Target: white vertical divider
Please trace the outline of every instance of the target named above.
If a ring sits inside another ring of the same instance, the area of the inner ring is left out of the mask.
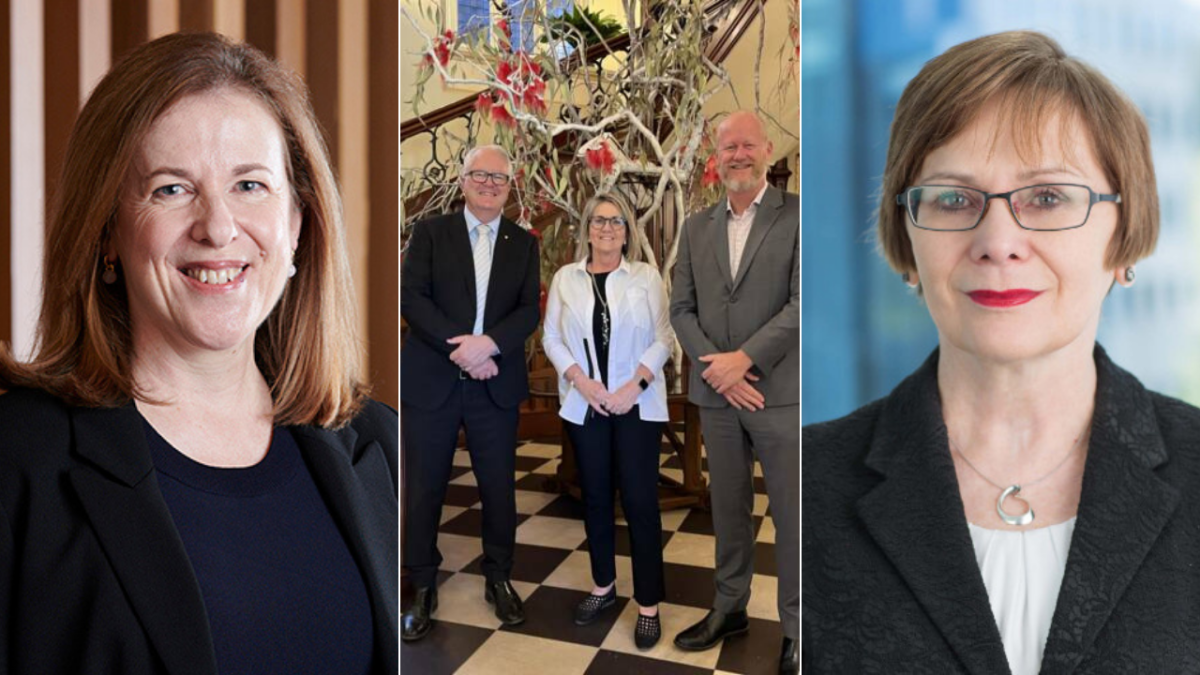
[[[44,149],[44,117],[43,4],[42,0],[23,0],[11,3],[11,59],[12,107],[11,124],[12,228],[11,256],[13,353],[18,359],[26,360],[32,356],[37,322],[40,309],[45,220]]]

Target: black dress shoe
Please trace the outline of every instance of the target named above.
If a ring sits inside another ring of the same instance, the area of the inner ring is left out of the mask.
[[[407,611],[403,614],[401,622],[401,639],[407,642],[419,640],[427,634],[434,624],[432,614],[437,608],[437,594],[435,586],[417,588],[415,599]]]
[[[487,582],[485,589],[485,600],[490,604],[495,604],[495,614],[503,624],[509,626],[518,625],[524,622],[525,618],[522,601],[508,580],[498,582]]]
[[[591,594],[575,607],[574,620],[575,624],[581,626],[589,625],[597,619],[603,611],[615,605],[617,598],[614,585],[605,595]]]
[[[661,636],[661,626],[658,615],[650,616],[643,615],[639,613],[638,616],[634,634],[636,647],[640,650],[647,650],[652,648],[659,640]]]
[[[701,651],[709,649],[728,637],[746,632],[748,628],[747,614],[744,610],[727,614],[713,609],[699,622],[678,634],[673,643],[679,648],[686,651]]]
[[[779,672],[780,675],[798,675],[799,670],[798,657],[798,646],[795,639],[784,637],[782,644]]]

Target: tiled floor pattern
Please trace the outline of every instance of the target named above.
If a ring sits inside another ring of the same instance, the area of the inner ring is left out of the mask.
[[[616,565],[618,605],[590,626],[578,627],[572,622],[573,608],[593,588],[580,503],[571,497],[551,492],[546,479],[556,472],[560,447],[550,443],[526,443],[518,448],[516,479],[518,522],[512,583],[525,602],[526,623],[503,628],[483,599],[484,579],[481,572],[480,507],[469,456],[464,450],[456,453],[451,483],[443,509],[439,545],[444,560],[439,578],[439,606],[434,629],[422,641],[401,645],[401,671],[406,675],[644,675],[776,674],[781,635],[776,606],[777,584],[773,525],[762,479],[755,480],[756,570],[749,607],[750,631],[706,652],[683,652],[671,644],[675,634],[705,616],[713,597],[714,538],[710,513],[700,509],[681,509],[662,513],[666,600],[660,604],[663,637],[654,649],[641,653],[632,642],[637,607],[630,597],[633,590],[627,528],[618,520]],[[681,479],[680,461],[665,447],[661,462],[663,474]],[[411,602],[412,589],[402,577],[402,608]]]

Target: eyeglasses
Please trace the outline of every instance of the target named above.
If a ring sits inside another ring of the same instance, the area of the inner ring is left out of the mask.
[[[1024,229],[1039,231],[1058,231],[1082,227],[1088,219],[1092,206],[1098,202],[1122,203],[1120,194],[1101,194],[1084,185],[1070,184],[1037,184],[1002,193],[990,193],[970,187],[947,185],[927,185],[911,187],[895,197],[897,205],[905,206],[911,222],[916,228],[939,231],[963,231],[975,229],[982,220],[989,202],[995,198],[1005,199],[1017,224]]]
[[[487,183],[489,180],[494,184],[500,186],[504,186],[508,184],[510,180],[510,176],[504,173],[489,172],[480,170],[476,170],[465,173],[473,182],[481,184]]]
[[[616,230],[623,229],[626,225],[626,221],[623,217],[617,216],[610,217],[596,216],[592,216],[589,221],[590,225],[597,229],[603,229],[608,228]]]

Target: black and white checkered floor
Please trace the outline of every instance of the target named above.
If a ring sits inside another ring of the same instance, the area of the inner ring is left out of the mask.
[[[401,671],[406,674],[435,675],[639,675],[776,674],[782,634],[776,607],[777,582],[773,527],[760,467],[755,464],[755,573],[749,607],[750,631],[706,652],[683,652],[672,645],[675,634],[704,617],[713,598],[714,538],[710,513],[697,508],[662,512],[666,599],[660,606],[663,636],[654,649],[641,653],[632,642],[638,606],[633,602],[628,533],[623,520],[617,520],[617,607],[591,625],[578,628],[572,620],[574,606],[593,588],[581,504],[572,497],[551,492],[545,482],[557,469],[561,447],[546,443],[525,443],[518,448],[516,462],[517,540],[512,583],[525,602],[526,623],[504,628],[484,600],[479,500],[468,452],[458,450],[441,521],[439,547],[443,557],[435,628],[420,642],[401,644]],[[661,473],[682,481],[679,460],[664,447]],[[402,608],[411,602],[412,589],[402,577]]]

